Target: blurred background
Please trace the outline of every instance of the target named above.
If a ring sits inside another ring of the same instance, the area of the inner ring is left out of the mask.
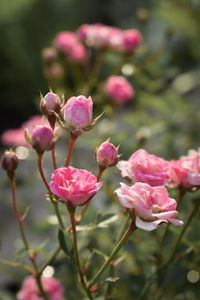
[[[77,166],[95,171],[97,167],[93,158],[93,150],[95,146],[105,140],[108,136],[112,137],[111,142],[116,145],[121,144],[120,150],[125,160],[141,145],[151,153],[161,156],[166,159],[178,159],[180,155],[185,155],[190,148],[197,149],[200,145],[200,0],[194,0],[125,0],[14,0],[10,1],[0,0],[0,61],[1,65],[0,80],[1,113],[0,124],[0,133],[9,128],[17,128],[31,116],[39,113],[39,92],[46,94],[49,89],[48,83],[44,75],[44,68],[41,56],[42,49],[51,45],[56,33],[65,30],[74,31],[83,23],[102,23],[123,29],[136,28],[142,33],[144,41],[138,54],[129,62],[132,67],[130,74],[126,72],[120,71],[133,84],[135,91],[135,97],[131,102],[117,109],[115,116],[111,119],[105,117],[94,130],[80,138],[79,151],[75,149],[74,160]],[[42,199],[45,189],[41,186],[36,167],[33,162],[35,158],[31,156],[32,161],[23,162],[19,168],[18,179],[18,195],[21,209],[25,207],[27,200],[31,204],[33,211],[32,216],[27,221],[35,242],[42,242],[50,228],[43,223],[33,228],[32,224],[33,220],[41,220],[49,208],[49,204],[43,201],[38,211],[38,197]],[[12,210],[10,200],[9,184],[4,173],[0,170],[1,181],[0,187],[3,192],[0,196],[1,205],[0,222],[1,257],[10,259],[14,249],[20,249],[19,240],[14,238],[18,235]],[[15,299],[13,295],[17,292],[23,275],[15,281],[18,271],[3,267],[0,278],[0,300]],[[124,291],[125,298],[119,299],[132,299],[130,295],[138,292],[144,284],[143,274],[146,269],[140,267],[141,257],[131,265],[134,271],[132,275],[128,264],[128,275],[121,270],[125,280],[136,280],[130,291],[126,292],[126,285],[122,283],[119,287]],[[177,290],[171,289],[171,294],[161,299],[171,299],[172,295],[179,299],[198,299],[199,282],[190,287],[185,275],[183,281],[179,280]],[[169,276],[175,277],[194,268],[199,268],[199,260],[196,256],[192,262],[189,258],[184,269],[183,265]],[[120,175],[109,171],[105,177],[109,182],[108,192],[115,189],[120,179]],[[105,191],[99,196],[104,200],[102,205],[96,199],[96,207],[103,211],[108,208],[116,210],[115,204],[109,205]],[[199,238],[200,222],[196,222],[192,237],[193,244]],[[61,140],[57,155],[59,164],[63,162],[64,142]],[[148,245],[152,254],[156,246],[156,240]],[[137,252],[133,246],[129,245],[128,250],[130,255]],[[107,62],[112,65],[116,61],[111,56],[107,56]],[[91,155],[90,168],[86,160],[88,153]],[[50,158],[47,154],[45,165],[47,170]],[[191,236],[184,242],[191,245]],[[109,240],[105,241],[105,245],[109,250]],[[69,299],[77,299],[72,293]],[[1,143],[1,152],[6,148]],[[51,170],[46,172],[50,179]],[[138,242],[145,235],[138,236]],[[30,197],[30,184],[33,192]],[[169,287],[166,281],[163,288]],[[186,210],[191,207],[187,202]],[[42,233],[38,241],[38,232]],[[60,275],[64,272],[60,266]],[[102,107],[96,113],[101,113]],[[50,250],[55,245],[49,245]],[[118,299],[116,293],[113,299]],[[144,252],[146,246],[142,245]],[[184,290],[185,296],[180,292]]]

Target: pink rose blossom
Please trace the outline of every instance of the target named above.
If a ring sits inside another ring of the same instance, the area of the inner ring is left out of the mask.
[[[74,44],[77,43],[77,38],[75,34],[75,33],[68,31],[61,31],[63,32],[59,32],[56,36],[54,42],[55,47],[60,51],[64,53],[67,53]]]
[[[124,48],[126,52],[130,53],[134,51],[141,43],[142,41],[142,37],[139,31],[134,29],[128,29],[123,32]]]
[[[97,49],[100,49],[107,48],[107,45],[110,32],[110,27],[103,24],[98,23],[96,24],[90,25],[88,29],[87,30],[86,38],[85,42],[87,46],[93,47]]]
[[[121,53],[124,49],[123,38],[123,31],[117,28],[113,27],[110,30],[110,32],[108,38],[108,49],[114,51],[119,51],[117,52],[121,51]]]
[[[167,169],[168,171],[168,162],[161,158],[154,155],[148,154],[145,150],[141,149],[137,151],[128,159],[130,160],[126,161],[120,161],[117,165],[118,169],[122,171],[121,174],[123,177],[127,177],[131,179],[133,184],[134,183],[139,182],[147,183],[152,186],[159,186],[163,185],[167,182],[168,178]]]
[[[100,165],[104,167],[113,166],[117,164],[118,160],[118,148],[116,148],[113,144],[109,143],[110,138],[108,140],[100,145],[99,148],[96,149],[95,156],[96,159],[99,164]]]
[[[53,194],[57,195],[60,198],[66,201],[70,202],[74,205],[79,205],[83,204],[100,189],[103,183],[101,182],[97,182],[97,179],[92,173],[85,170],[69,167],[60,168],[55,170],[52,175],[52,180],[50,183],[50,188]]]
[[[114,101],[122,104],[128,102],[134,95],[134,90],[131,84],[122,76],[114,76],[114,75],[110,77],[109,78],[105,83],[103,89],[106,95]]]
[[[87,33],[91,25],[87,24],[84,24],[80,26],[76,32],[77,36],[80,41],[85,41],[87,37]]]
[[[196,154],[191,160],[191,163],[188,169],[188,179],[189,183],[193,185],[194,186],[200,186],[200,154]]]
[[[119,198],[120,203],[125,207],[129,209],[134,209],[136,216],[136,226],[144,230],[150,231],[156,229],[160,224],[169,222],[174,225],[179,226],[183,225],[182,221],[175,219],[178,214],[176,210],[177,204],[175,200],[169,197],[167,190],[163,187],[153,187],[148,184],[144,183],[136,183],[130,187],[123,183],[121,183],[121,188],[119,188],[115,191]]]
[[[9,129],[2,133],[1,138],[2,143],[6,145],[19,146],[31,147],[29,143],[26,140],[24,134],[24,128],[28,128],[30,134],[31,134],[33,130],[35,125],[42,124],[48,124],[48,122],[47,120],[43,120],[41,116],[40,115],[37,115],[33,116],[19,128],[13,129]]]
[[[90,124],[92,120],[92,115],[93,105],[92,98],[90,97],[86,98],[86,97],[81,95],[77,97],[74,97],[76,96],[70,98],[65,105],[63,111],[64,120],[71,126],[73,130],[78,130],[82,129]]]
[[[35,279],[33,276],[29,276],[24,280],[21,291],[19,292],[17,296],[17,300],[43,300],[43,298],[41,295]],[[41,277],[42,285],[44,289],[44,290],[48,295],[50,299],[51,300],[61,300],[63,296],[63,289],[60,284],[56,279],[51,277],[49,278]]]

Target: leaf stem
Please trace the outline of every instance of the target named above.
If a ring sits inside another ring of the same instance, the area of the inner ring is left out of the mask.
[[[110,263],[121,248],[126,242],[130,236],[136,229],[135,221],[136,220],[132,219],[128,229],[121,239],[117,244],[108,258],[104,263],[100,269],[99,269],[94,277],[88,284],[88,289],[90,289],[98,279],[100,276],[105,270]]]

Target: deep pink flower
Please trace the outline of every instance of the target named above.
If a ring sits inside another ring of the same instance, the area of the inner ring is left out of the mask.
[[[156,229],[160,224],[169,222],[174,225],[179,226],[183,225],[182,221],[175,219],[178,214],[176,210],[177,204],[175,200],[169,197],[167,190],[163,187],[153,187],[148,184],[144,183],[136,183],[130,187],[123,183],[121,183],[121,188],[119,188],[115,191],[119,198],[121,204],[125,207],[129,209],[134,209],[136,216],[136,226],[144,230],[150,231]]]
[[[71,167],[60,168],[55,170],[52,175],[52,180],[50,183],[50,188],[53,194],[57,195],[61,199],[68,201],[75,205],[79,205],[83,204],[101,188],[103,182],[97,182],[97,178],[92,174],[86,170],[78,169]]]
[[[59,32],[56,36],[54,42],[55,47],[60,51],[64,53],[67,53],[74,44],[77,43],[77,38],[75,34],[75,33],[68,31],[61,31],[63,32]]]
[[[19,300],[43,300],[43,298],[41,295],[35,279],[33,276],[29,276],[24,280],[21,291],[18,293],[17,298]],[[51,300],[61,300],[63,296],[63,289],[60,284],[56,279],[51,277],[49,278],[41,277],[42,285],[45,291],[48,295],[50,299]]]
[[[99,164],[100,165],[104,167],[113,166],[117,164],[118,160],[118,148],[117,148],[111,143],[109,143],[110,138],[108,140],[100,145],[99,148],[96,149],[95,156],[96,159]]]
[[[141,43],[142,41],[142,37],[139,31],[135,29],[128,29],[123,32],[124,48],[125,51],[129,53],[133,52]]]
[[[82,129],[90,124],[92,120],[92,116],[93,104],[92,99],[91,97],[85,98],[87,97],[81,95],[77,97],[74,97],[76,96],[70,98],[65,105],[63,111],[63,116],[65,121],[71,126],[73,130],[78,130]]]
[[[127,177],[131,179],[132,183],[141,182],[150,184],[152,186],[159,186],[163,185],[167,182],[168,178],[168,176],[167,172],[169,163],[163,159],[154,155],[148,154],[145,150],[141,149],[137,151],[128,159],[130,160],[126,161],[120,161],[117,165],[118,169],[122,171],[121,173],[123,177]]]
[[[134,95],[134,90],[131,84],[122,76],[116,76],[112,75],[114,76],[110,76],[104,85],[103,90],[107,96],[117,103],[121,103],[122,104],[128,102]]]
[[[33,116],[19,128],[13,129],[9,129],[4,132],[3,133],[1,136],[1,140],[3,144],[8,145],[17,146],[21,146],[30,147],[30,145],[26,140],[24,134],[24,129],[26,128],[28,129],[30,134],[31,134],[33,130],[35,125],[42,124],[48,124],[48,122],[47,120],[43,120],[41,116],[40,115],[36,115],[34,116]]]

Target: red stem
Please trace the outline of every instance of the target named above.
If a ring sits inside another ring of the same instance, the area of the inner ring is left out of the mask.
[[[57,169],[56,157],[55,152],[55,147],[51,150],[52,156],[52,160],[54,169]]]
[[[72,131],[70,134],[70,143],[68,153],[65,161],[65,165],[64,165],[65,167],[69,166],[70,162],[74,147],[75,141],[76,143],[77,136],[73,135]]]
[[[51,191],[49,185],[50,184],[48,184],[43,171],[42,162],[43,155],[38,155],[38,167],[42,180],[46,187],[49,193],[51,193]]]

